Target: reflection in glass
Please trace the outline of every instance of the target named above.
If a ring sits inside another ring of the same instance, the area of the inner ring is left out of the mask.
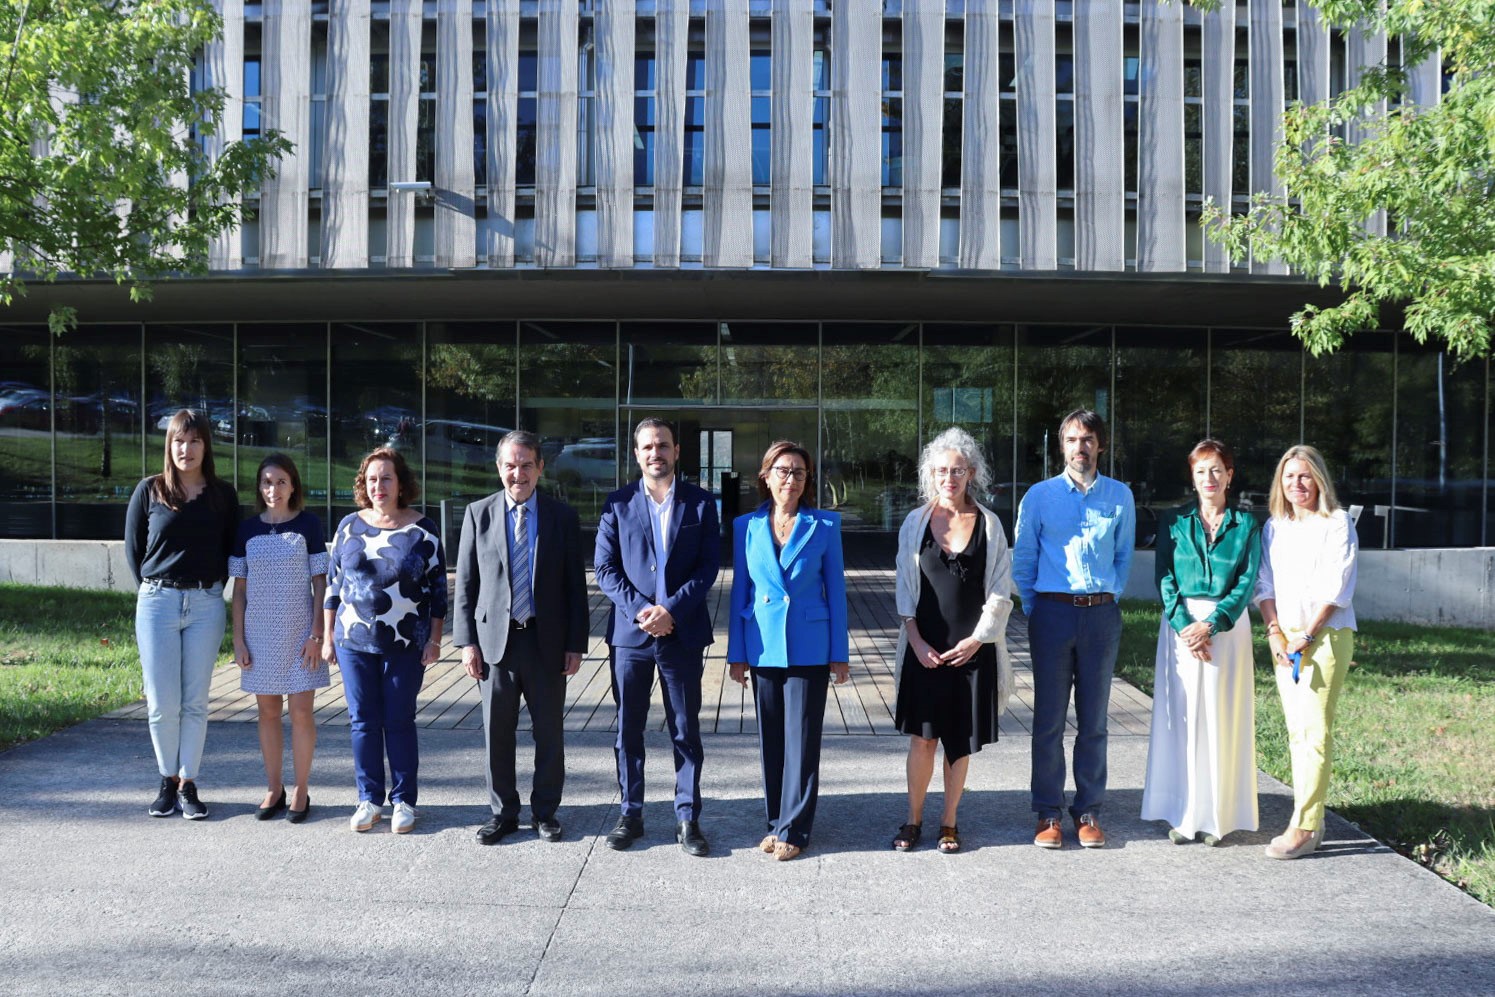
[[[426,419],[422,428],[426,471],[425,487],[428,506],[448,505],[448,530],[460,522],[457,506],[494,492],[500,487],[495,467],[498,442],[516,427],[516,330],[513,322],[484,323],[431,323],[427,324]]]
[[[306,507],[325,519],[329,514],[329,491],[327,379],[327,326],[322,323],[246,325],[238,326],[239,372],[239,408],[237,484],[245,506],[253,502],[254,474],[262,458],[275,450],[288,454],[296,462],[306,493]]]
[[[855,324],[827,323],[822,326],[822,356],[821,493],[825,506],[842,512],[844,530],[896,530],[909,510],[919,503],[917,482],[919,333],[917,324]]]
[[[1483,427],[1488,395],[1488,361],[1473,361],[1458,366],[1447,354],[1401,336],[1398,343],[1395,513],[1384,541],[1391,547],[1475,546],[1490,543],[1483,512],[1486,504],[1486,434]],[[1377,390],[1384,394],[1384,380]]]
[[[1055,326],[1018,326],[1017,335],[1016,409],[1018,438],[1015,492],[1018,502],[1031,484],[1062,472],[1062,457],[1058,440],[1059,420],[1075,409],[1087,408],[1100,414],[1113,434],[1116,428],[1111,403],[1112,330],[1109,326],[1089,327]],[[1099,462],[1101,472],[1111,475],[1111,454],[1103,453]]]
[[[421,418],[421,331],[418,323],[345,323],[331,326],[331,458],[332,512],[328,520],[329,535],[343,517],[353,511],[353,485],[361,459],[373,448],[396,445],[417,434]],[[405,456],[418,480],[423,476],[422,462],[406,450]],[[424,496],[415,504],[426,512]]]
[[[50,427],[51,388],[50,384],[49,333],[45,327],[0,326],[0,420],[0,464],[7,472],[0,476],[0,538],[43,538],[52,536],[52,461]]]
[[[708,404],[718,398],[717,343],[716,325],[712,323],[662,323],[624,323],[621,327],[621,371],[620,400],[625,404],[655,405]]]
[[[583,523],[592,526],[599,516],[603,498],[618,484],[619,461],[629,459],[630,447],[620,447],[616,404],[619,390],[617,326],[613,323],[523,322],[519,331],[520,427],[540,434],[545,467],[542,487],[576,507]]]
[[[992,474],[992,493],[977,498],[1000,515],[1011,538],[1013,523],[1013,394],[1014,330],[1012,326],[924,324],[923,333],[923,444],[952,425],[968,431],[980,446]]]
[[[733,322],[721,324],[721,360],[720,367],[721,401],[733,404],[814,406],[818,398],[818,327],[813,323],[762,323]]]
[[[147,331],[144,379],[149,388],[142,406],[141,327],[137,325],[81,327],[59,340],[54,350],[54,372],[57,401],[58,537],[63,538],[122,537],[125,506],[139,479],[162,470],[165,422],[181,407],[206,410],[214,427],[215,464],[218,476],[233,482],[232,327],[154,327]]]
[[[1210,433],[1231,444],[1236,462],[1233,491],[1237,503],[1265,517],[1271,480],[1277,462],[1284,450],[1302,439],[1301,398],[1304,356],[1299,341],[1287,332],[1259,330],[1217,329],[1211,331]],[[1334,455],[1326,454],[1332,464]]]
[[[1115,416],[1110,435],[1110,474],[1131,487],[1137,508],[1137,546],[1151,547],[1160,513],[1194,499],[1186,459],[1194,444],[1205,435],[1207,391],[1207,334],[1205,330],[1120,328],[1116,330],[1116,384],[1113,408]]]
[[[1387,541],[1387,522],[1375,516],[1375,506],[1392,503],[1392,434],[1395,393],[1390,387],[1395,383],[1394,336],[1387,333],[1360,333],[1349,339],[1336,355],[1315,358],[1304,355],[1303,441],[1318,448],[1326,457],[1340,503],[1365,507],[1358,524],[1361,545],[1380,547]]]

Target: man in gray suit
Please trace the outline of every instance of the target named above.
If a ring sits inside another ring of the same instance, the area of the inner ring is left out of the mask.
[[[535,745],[535,768],[529,805],[536,833],[546,841],[560,841],[562,831],[556,815],[564,780],[563,713],[566,679],[577,672],[587,644],[589,618],[578,516],[571,507],[536,490],[545,466],[536,434],[515,430],[501,440],[496,457],[503,490],[467,506],[460,540],[452,621],[452,643],[462,648],[464,669],[478,682],[483,704],[488,786],[492,818],[477,831],[477,841],[487,846],[518,830],[520,802],[516,778],[516,729],[521,695],[530,711]]]

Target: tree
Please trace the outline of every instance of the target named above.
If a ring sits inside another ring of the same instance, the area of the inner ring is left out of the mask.
[[[1291,106],[1284,115],[1283,141],[1275,154],[1275,170],[1285,189],[1281,197],[1257,192],[1246,215],[1231,217],[1228,205],[1207,205],[1204,220],[1210,237],[1226,246],[1234,257],[1275,258],[1326,286],[1337,282],[1347,298],[1333,307],[1306,306],[1292,318],[1292,329],[1314,356],[1335,350],[1352,333],[1384,326],[1383,310],[1404,309],[1404,326],[1420,343],[1438,339],[1459,360],[1489,354],[1495,297],[1495,0],[1313,0],[1312,4],[1330,26],[1384,32],[1400,41],[1400,65],[1368,67],[1360,84],[1321,104]],[[1422,107],[1411,103],[1407,68],[1440,58],[1449,83],[1439,103]],[[1385,212],[1385,236],[1367,229],[1367,221]],[[1192,0],[1197,6],[1212,7],[1219,0]]]
[[[10,272],[0,272],[0,302],[7,305],[24,292],[26,279],[51,281],[61,274],[106,275],[129,287],[132,300],[149,300],[150,281],[176,274],[206,272],[208,240],[238,223],[243,212],[235,197],[272,172],[272,162],[291,147],[276,134],[228,145],[216,159],[205,154],[201,141],[216,133],[225,107],[221,90],[192,91],[191,76],[196,57],[222,30],[210,0],[0,0],[0,222],[0,252],[12,253]],[[49,321],[56,332],[73,323],[71,307],[55,308]]]

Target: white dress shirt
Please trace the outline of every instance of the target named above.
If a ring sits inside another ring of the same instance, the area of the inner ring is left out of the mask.
[[[1323,604],[1332,604],[1336,607],[1324,627],[1356,629],[1356,619],[1352,603],[1357,575],[1357,542],[1355,529],[1347,511],[1342,508],[1326,516],[1310,515],[1302,519],[1270,518],[1262,529],[1263,556],[1255,590],[1255,603],[1274,598],[1279,622],[1284,630],[1305,630]]]

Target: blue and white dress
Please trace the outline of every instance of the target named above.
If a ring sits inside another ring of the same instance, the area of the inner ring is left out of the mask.
[[[448,608],[447,572],[443,550],[435,523],[425,516],[403,527],[388,529],[370,525],[356,513],[346,516],[339,525],[332,544],[329,576],[324,607],[334,611],[334,641],[338,646],[369,654],[420,653],[430,636],[433,618],[445,619]]]
[[[246,585],[244,636],[253,667],[241,670],[241,690],[260,695],[287,695],[326,687],[331,683],[327,664],[319,660],[315,670],[304,667],[301,651],[313,630],[314,614],[311,595],[311,578],[327,574],[329,562],[320,520],[313,512],[303,511],[287,522],[271,525],[256,516],[242,522],[228,563],[230,575]]]

